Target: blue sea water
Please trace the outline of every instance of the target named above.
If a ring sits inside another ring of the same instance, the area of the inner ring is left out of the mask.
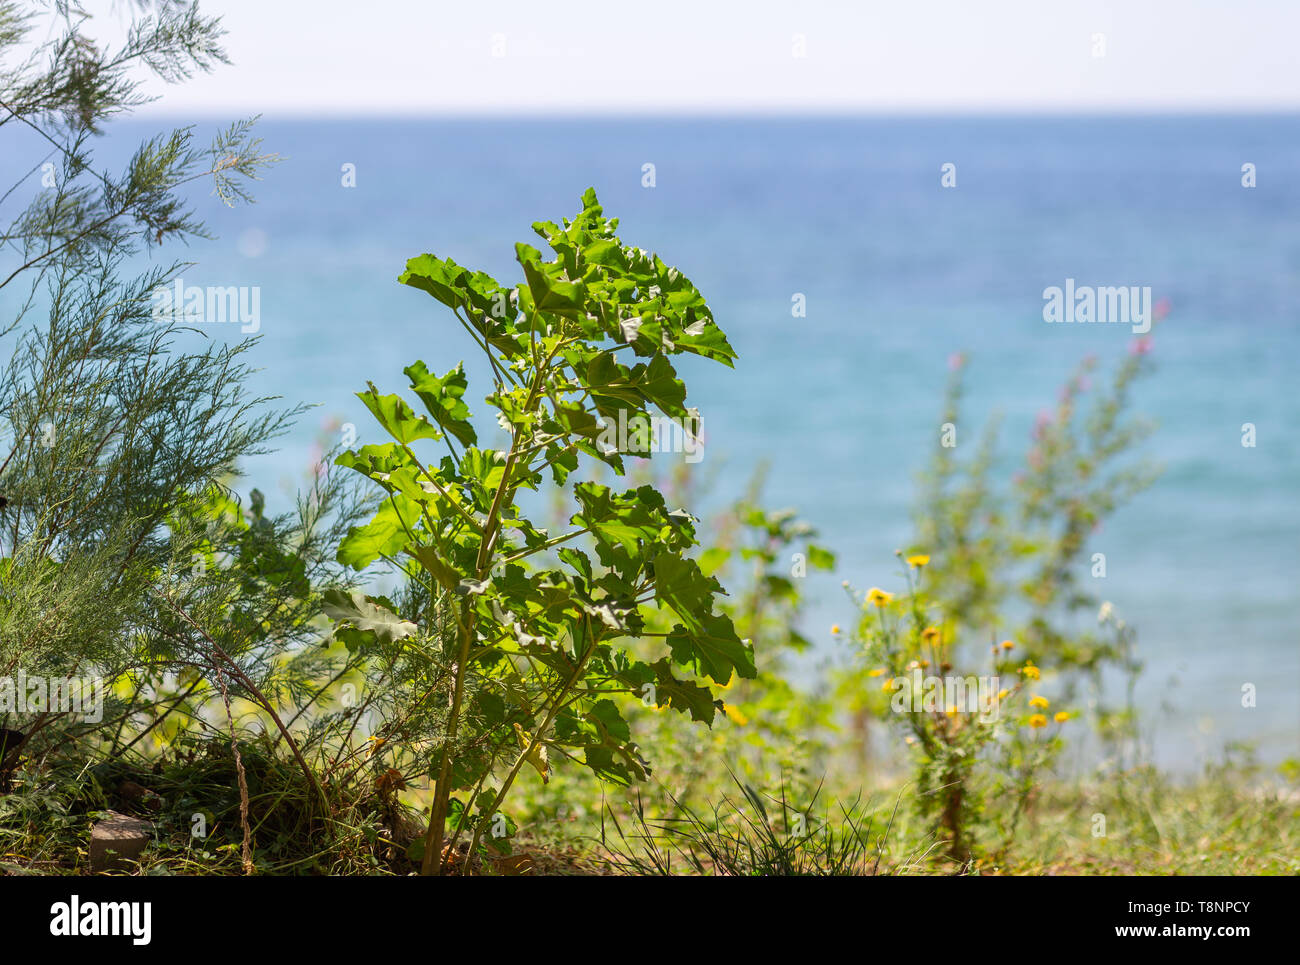
[[[777,119],[264,120],[265,147],[286,156],[256,189],[257,205],[226,211],[198,198],[219,240],[192,245],[185,283],[261,288],[260,389],[319,405],[276,454],[249,465],[251,480],[270,492],[301,478],[323,421],[335,416],[375,442],[370,418],[353,394],[370,380],[389,392],[403,388],[402,368],[417,357],[442,370],[473,353],[461,330],[431,299],[394,281],[409,256],[430,250],[514,282],[513,242],[537,242],[529,223],[571,215],[584,188],[594,185],[625,241],[659,253],[697,283],[740,356],[735,371],[689,357],[679,366],[702,412],[716,499],[738,494],[756,464],[769,462],[768,502],[797,507],[840,558],[833,577],[812,576],[805,631],[826,653],[835,647],[828,627],[853,619],[838,581],[892,588],[897,573],[893,550],[909,540],[914,478],[937,442],[940,393],[952,352],[970,353],[961,447],[993,413],[1002,413],[1007,457],[1022,455],[1034,422],[1081,357],[1096,353],[1106,364],[1130,350],[1134,337],[1126,325],[1046,325],[1042,290],[1063,284],[1148,286],[1171,310],[1153,334],[1154,371],[1133,393],[1133,411],[1159,424],[1146,451],[1166,468],[1162,478],[1095,533],[1088,550],[1106,552],[1107,578],[1096,590],[1136,627],[1147,668],[1137,694],[1161,764],[1190,769],[1233,739],[1253,742],[1266,762],[1300,754],[1300,400],[1300,118],[1292,116]],[[109,153],[161,124],[132,121],[111,132]],[[1257,707],[1242,708],[1241,688],[1257,687]],[[956,187],[940,186],[945,163],[956,165]],[[1240,445],[1246,422],[1256,425],[1257,446]],[[791,315],[796,292],[806,296],[807,317]],[[1246,163],[1255,165],[1257,187],[1241,185]],[[355,187],[342,186],[344,164],[355,165]],[[642,186],[644,164],[654,164],[655,186]]]

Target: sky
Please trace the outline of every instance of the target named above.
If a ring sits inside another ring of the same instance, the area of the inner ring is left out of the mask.
[[[1300,31],[1298,0],[864,0],[860,2],[685,0],[555,0],[520,2],[413,0],[201,0],[201,10],[223,17],[233,66],[169,89],[147,113],[227,116],[233,114],[302,115],[856,113],[1267,111],[1300,109],[1300,76],[1293,44]],[[104,9],[101,32],[125,18],[128,0],[87,1],[87,7]]]

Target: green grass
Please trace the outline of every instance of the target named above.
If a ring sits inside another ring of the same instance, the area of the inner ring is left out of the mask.
[[[1176,780],[1149,767],[1080,781],[1048,780],[1039,786],[1009,841],[1002,836],[996,811],[984,812],[972,827],[978,857],[960,867],[944,857],[945,849],[919,819],[907,785],[873,788],[758,788],[730,772],[719,758],[709,780],[693,785],[688,801],[652,782],[638,789],[598,789],[582,783],[560,789],[567,800],[585,788],[590,799],[561,818],[544,806],[520,818],[511,859],[476,864],[478,873],[527,874],[843,875],[946,874],[1085,875],[1300,875],[1300,790],[1289,772],[1268,773],[1248,761],[1230,759],[1193,779]],[[212,740],[158,766],[115,765],[79,770],[69,763],[30,765],[15,774],[12,791],[0,796],[0,874],[88,874],[87,851],[92,822],[108,808],[155,820],[158,838],[131,873],[237,875],[242,873],[238,792],[228,746]],[[405,850],[423,823],[417,810],[376,793],[325,787],[332,811],[327,822],[297,766],[263,742],[251,739],[240,746],[249,787],[255,873],[409,875],[418,869]],[[162,798],[152,809],[118,791],[124,779],[143,784]],[[190,836],[191,820],[200,812],[209,823],[207,838]]]

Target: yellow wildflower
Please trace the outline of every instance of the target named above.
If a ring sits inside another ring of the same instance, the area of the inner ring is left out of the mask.
[[[868,676],[872,678],[878,677],[882,675],[886,672],[884,668],[877,668],[870,670]]]
[[[922,568],[930,562],[930,556],[923,554],[916,554],[908,556],[906,562],[912,567]]]
[[[1034,680],[1040,680],[1040,670],[1031,661],[1027,661],[1021,671],[1027,678]]]
[[[1047,724],[1047,719],[1045,715],[1039,714],[1034,714],[1029,719],[1029,725],[1033,728],[1044,728]]]
[[[1001,644],[1002,650],[1011,650],[1014,646],[1014,642],[1010,640],[1004,640]]]
[[[884,591],[876,587],[872,587],[867,594],[868,601],[877,607],[882,608],[891,602],[893,598],[893,594]]]
[[[831,634],[839,634],[841,628],[837,625],[832,625],[831,630]]]
[[[1006,689],[1001,689],[997,695],[997,700],[1002,700],[1009,696],[1010,691]]]
[[[937,627],[929,626],[922,631],[921,637],[928,642],[933,642],[938,637],[940,632]]]
[[[1035,695],[1030,699],[1029,704],[1032,707],[1040,709],[1045,709],[1049,707],[1049,700],[1039,695]]]
[[[1057,723],[1063,723],[1070,718],[1070,714],[1065,711],[1060,711],[1055,714],[1054,718]]]
[[[728,717],[735,723],[740,726],[744,726],[748,723],[748,719],[738,708],[733,705],[728,704],[724,706],[724,711]]]

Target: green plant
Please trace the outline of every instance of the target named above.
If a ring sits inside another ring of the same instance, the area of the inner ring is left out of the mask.
[[[146,76],[174,82],[222,61],[219,24],[185,3],[138,13],[123,47],[107,49],[92,36],[93,20],[78,4],[34,5],[0,2],[0,136],[7,152],[29,156],[25,175],[0,194],[0,211],[15,203],[0,231],[0,289],[13,296],[13,316],[0,321],[0,348],[7,356],[0,389],[0,675],[18,668],[49,675],[120,669],[131,662],[132,632],[147,619],[160,578],[177,553],[166,524],[176,505],[228,476],[235,460],[257,451],[285,427],[294,413],[266,411],[243,391],[249,343],[179,351],[183,324],[160,324],[150,311],[152,291],[179,270],[175,263],[124,281],[120,270],[141,247],[205,234],[182,196],[187,184],[208,178],[227,202],[245,197],[241,183],[274,158],[261,153],[245,122],[218,136],[209,151],[196,148],[188,128],[145,142],[120,174],[96,168],[90,146],[103,123],[140,103]]]
[[[1101,699],[1100,677],[1108,666],[1134,675],[1140,668],[1132,654],[1132,640],[1095,632],[1091,619],[1103,602],[1091,592],[1085,574],[1100,563],[1084,559],[1090,537],[1117,508],[1154,483],[1159,468],[1134,453],[1153,429],[1147,420],[1127,415],[1133,383],[1150,367],[1149,341],[1143,337],[1115,366],[1108,380],[1099,384],[1097,357],[1086,357],[1061,389],[1055,408],[1040,412],[1022,463],[1012,475],[998,459],[999,419],[988,421],[969,459],[959,459],[959,447],[937,447],[928,470],[921,476],[915,512],[916,542],[935,554],[929,577],[948,617],[963,626],[986,628],[1015,638],[1028,659],[1052,661],[1069,693],[1084,679],[1093,686],[1092,698]],[[966,361],[958,355],[944,397],[942,421],[968,431],[960,410]],[[1010,486],[1000,481],[1010,474]]]
[[[874,586],[864,594],[855,635],[870,670],[866,678],[882,680],[875,712],[903,730],[913,758],[914,803],[937,837],[945,842],[947,857],[963,865],[976,856],[972,828],[982,817],[989,786],[1011,771],[1017,775],[1020,807],[1040,771],[1049,765],[1060,748],[1059,727],[1070,715],[1057,711],[1054,732],[1046,712],[1050,702],[1039,694],[1023,695],[1042,675],[1037,664],[1012,657],[1013,641],[994,642],[984,674],[965,673],[973,668],[957,645],[955,627],[946,624],[932,597],[922,590],[930,557],[915,553],[902,562],[907,594],[902,600]]]
[[[370,389],[358,395],[393,440],[343,454],[337,461],[380,484],[386,497],[371,523],[352,530],[339,547],[339,560],[358,568],[386,559],[422,588],[400,615],[388,599],[341,593],[334,601],[338,634],[359,650],[400,641],[407,647],[432,649],[445,672],[425,699],[446,708],[429,770],[435,784],[421,861],[425,873],[441,873],[448,819],[455,829],[448,848],[468,829],[474,854],[482,841],[503,846],[509,827],[500,806],[525,765],[548,779],[554,755],[580,762],[601,778],[625,784],[645,778],[648,767],[614,698],[635,697],[711,724],[720,705],[710,686],[756,675],[752,647],[714,605],[723,588],[686,554],[696,543],[695,520],[648,485],[621,493],[575,475],[585,460],[624,473],[623,455],[650,452],[653,432],[678,433],[684,445],[694,440],[699,425],[670,357],[689,352],[730,366],[735,355],[696,287],[674,267],[620,242],[591,189],[578,216],[562,225],[540,222],[533,227],[555,253],[549,261],[527,243],[515,246],[524,279],[512,288],[429,253],[410,260],[400,280],[445,304],[488,359],[495,385],[486,399],[510,440],[505,450],[481,448],[464,396],[469,385],[462,364],[439,376],[417,361],[403,370],[428,415],[419,417],[401,397]],[[523,514],[519,492],[542,488],[546,472],[573,502],[569,531],[552,537]],[[653,636],[660,644],[658,660],[637,659],[620,641]],[[418,457],[413,444],[442,442],[448,454],[435,464]],[[647,630],[647,615],[670,612],[673,624],[665,633]],[[646,360],[629,365],[618,361],[624,351]],[[559,567],[534,566],[552,551]],[[613,427],[632,431],[611,439]],[[490,783],[501,763],[500,786]]]
[[[879,874],[893,815],[881,827],[874,813],[858,799],[838,806],[838,815],[830,808],[819,818],[814,813],[821,788],[803,806],[790,803],[783,785],[779,795],[768,795],[732,776],[743,795],[739,802],[724,794],[708,814],[699,813],[686,802],[673,800],[674,818],[648,818],[639,797],[627,832],[613,809],[607,809],[600,842],[611,851],[613,867],[623,874],[646,875],[688,874],[738,876],[837,876]],[[896,869],[886,864],[885,874]]]
[[[237,123],[200,148],[188,127],[146,140],[120,172],[97,167],[92,147],[105,122],[143,103],[147,81],[178,82],[223,62],[220,24],[189,2],[135,3],[123,44],[112,48],[95,37],[96,20],[77,3],[23,4],[0,1],[0,140],[26,173],[0,195],[0,289],[14,313],[0,322],[0,349],[7,357],[0,379],[0,680],[16,674],[103,682],[104,721],[91,721],[55,703],[0,706],[0,790],[34,796],[50,773],[80,773],[93,762],[135,760],[184,727],[203,728],[205,705],[219,701],[231,730],[227,747],[246,793],[232,706],[250,699],[267,720],[278,720],[285,696],[311,703],[310,682],[336,660],[303,645],[320,637],[321,585],[348,587],[350,575],[332,559],[339,539],[359,517],[348,484],[317,478],[292,514],[272,515],[256,490],[245,507],[231,491],[241,459],[260,453],[302,410],[278,410],[246,390],[255,340],[198,344],[191,317],[156,318],[155,293],[182,270],[177,262],[128,275],[142,249],[207,234],[184,195],[203,180],[226,205],[247,199],[246,184],[276,157],[262,153],[250,122]],[[244,813],[243,866],[252,868],[248,814]],[[301,753],[293,764],[309,787],[315,781]],[[286,724],[278,739],[296,747]]]
[[[1039,417],[1023,467],[1008,486],[999,485],[998,420],[989,421],[969,458],[959,460],[955,446],[940,446],[922,479],[916,513],[917,545],[926,549],[907,558],[905,601],[875,587],[866,594],[856,636],[868,660],[840,677],[839,692],[883,718],[905,724],[919,809],[953,860],[966,863],[978,855],[974,829],[1000,830],[999,856],[1005,854],[1060,748],[1059,728],[1070,712],[1045,713],[1051,701],[1040,693],[1029,698],[1032,706],[1012,709],[1028,680],[1039,680],[1041,662],[1054,676],[1057,703],[1077,705],[1079,679],[1089,681],[1096,724],[1115,742],[1132,734],[1133,714],[1109,710],[1100,700],[1101,675],[1106,667],[1124,670],[1131,684],[1141,665],[1134,655],[1134,632],[1101,607],[1103,632],[1077,623],[1081,611],[1096,611],[1098,601],[1084,590],[1079,577],[1088,536],[1106,516],[1156,478],[1149,464],[1125,459],[1150,429],[1143,421],[1124,418],[1131,386],[1145,365],[1147,342],[1137,342],[1083,414],[1081,402],[1091,389],[1096,359],[1086,359],[1061,391],[1056,409]],[[980,694],[978,707],[952,706],[941,691],[927,704],[899,700],[921,686],[922,680],[1004,681]],[[942,422],[958,426],[965,358],[957,356],[945,395]],[[881,677],[889,700],[861,698],[868,685],[862,670]],[[962,676],[953,668],[972,669],[979,653],[989,651],[984,677]]]

